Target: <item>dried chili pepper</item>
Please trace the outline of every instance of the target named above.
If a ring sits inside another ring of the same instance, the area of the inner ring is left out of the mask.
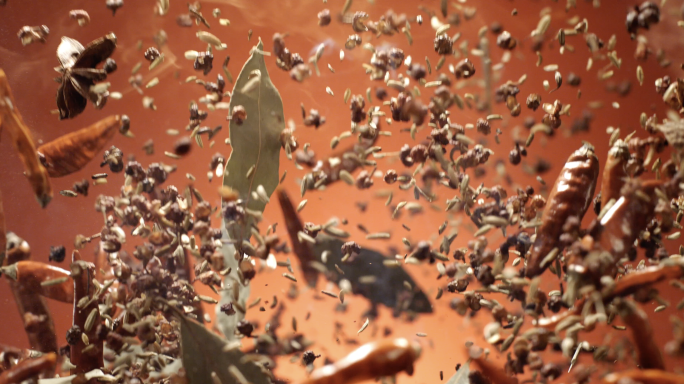
[[[10,290],[12,291],[29,340],[29,344],[32,349],[44,352],[57,352],[58,348],[56,336],[54,327],[54,323],[44,298],[38,293],[25,288],[19,281],[9,281]],[[27,242],[10,232],[6,237],[8,239],[9,245],[7,252],[7,261],[9,265],[29,259],[30,255],[30,248]],[[4,238],[4,234],[0,234]]]
[[[369,343],[365,344],[334,364],[323,367],[314,371],[304,383],[309,384],[351,384],[356,382],[395,375],[405,370],[409,376],[413,374],[415,361],[420,357],[421,351],[420,345],[403,338],[399,338]]]
[[[309,244],[299,240],[298,233],[303,232],[304,228],[300,219],[286,191],[282,189],[278,189],[277,193],[285,221],[286,226],[295,254],[299,260],[305,279],[310,286],[315,287],[318,279],[318,270],[312,266],[312,262],[317,260]]]
[[[103,341],[99,336],[97,330],[97,326],[101,321],[98,305],[98,300],[92,298],[96,287],[90,282],[95,275],[95,268],[94,264],[83,261],[78,251],[72,252],[72,266],[71,264],[74,290],[73,303],[74,307],[73,314],[73,321],[72,325],[80,327],[83,331],[84,337],[71,346],[70,358],[71,362],[75,367],[71,369],[71,374],[79,374],[103,367]],[[93,310],[95,315],[89,330],[86,324],[88,318]],[[89,302],[81,308],[78,304],[83,299]],[[88,345],[84,342],[87,337]]]
[[[494,384],[518,384],[518,379],[510,376],[502,369],[494,365],[491,361],[486,359],[484,355],[481,351],[474,351],[475,347],[471,347],[469,353],[472,361],[484,375],[486,377]]]
[[[7,243],[6,232],[5,219],[3,201],[2,194],[0,190],[0,266],[4,265],[4,261],[6,254]]]
[[[655,190],[659,189],[669,198],[676,196],[681,175],[678,175],[666,183],[660,180],[654,180],[643,182],[636,180],[630,180],[621,191],[622,195],[606,213],[600,221],[601,227],[598,239],[594,239],[601,249],[610,253],[614,262],[607,266],[612,277],[617,273],[616,262],[626,255],[641,232],[654,217],[659,197]],[[574,266],[580,274],[588,269],[583,266]],[[587,271],[593,274],[599,273],[603,275],[600,271]]]
[[[627,173],[626,166],[629,159],[629,153],[628,146],[622,140],[618,140],[609,151],[607,161],[603,171],[601,186],[601,207],[605,207],[611,199],[619,199],[620,195],[620,191],[626,180],[629,178]]]
[[[94,158],[97,153],[101,151],[121,126],[121,116],[117,115],[113,115],[99,121],[92,125],[75,132],[70,133],[43,145],[38,148],[38,152],[42,155],[41,160],[46,167],[50,177],[60,177],[68,175],[81,169]]]
[[[19,112],[16,108],[16,103],[4,72],[1,68],[0,71],[0,127],[6,127],[9,133],[13,143],[25,167],[27,176],[39,203],[44,208],[49,203],[52,198],[52,190],[49,181],[47,172],[38,160],[34,143],[29,129],[25,124]]]
[[[587,146],[583,146],[569,157],[556,182],[548,198],[542,217],[542,224],[538,231],[535,243],[531,251],[531,255],[526,268],[526,275],[531,278],[542,273],[550,263],[542,263],[549,253],[555,248],[559,247],[559,240],[562,233],[564,224],[569,217],[576,216],[581,220],[590,205],[594,192],[599,172],[598,160],[594,153],[593,149]]]
[[[616,281],[614,288],[606,295],[603,298],[604,305],[610,303],[615,297],[624,297],[634,293],[648,286],[670,279],[676,279],[684,276],[684,265],[676,262],[673,264],[647,267],[643,269],[629,273],[620,279]],[[582,298],[576,302],[572,308],[560,314],[540,319],[532,323],[536,326],[548,329],[553,329],[562,321],[570,316],[576,315],[580,315],[586,299]]]
[[[620,300],[615,303],[617,309],[625,324],[631,329],[636,348],[640,368],[645,369],[665,369],[665,366],[662,354],[656,342],[655,336],[646,313],[632,302],[625,300]]]
[[[646,384],[684,384],[684,375],[668,372],[662,370],[650,369],[643,370],[641,369],[631,369],[626,371],[610,373],[603,378],[603,382],[612,384],[613,383],[623,382],[623,379],[628,380],[625,382],[636,382]]]
[[[56,365],[57,355],[54,353],[49,353],[39,357],[26,359],[1,374],[0,375],[0,384],[17,384],[29,379],[35,378],[43,372],[46,371],[54,371]]]
[[[37,293],[47,298],[63,302],[71,303],[73,301],[74,293],[70,286],[70,276],[69,272],[63,269],[39,262],[26,260],[20,261],[3,268],[3,272],[11,279],[16,281],[24,292]],[[44,283],[51,281],[59,281],[56,279],[66,279],[58,284],[40,285]]]

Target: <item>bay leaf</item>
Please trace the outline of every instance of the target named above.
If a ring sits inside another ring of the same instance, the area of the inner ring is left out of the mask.
[[[280,134],[285,129],[285,123],[281,96],[271,81],[264,61],[263,44],[260,40],[236,80],[230,103],[230,110],[237,106],[243,106],[247,114],[246,119],[239,125],[236,120],[230,120],[229,133],[231,142],[232,152],[226,164],[223,185],[231,188],[239,193],[241,199],[245,201],[247,208],[254,211],[263,212],[266,202],[252,198],[252,192],[261,184],[269,198],[279,183]],[[254,169],[249,178],[245,177],[253,165]],[[245,228],[249,228],[250,223],[246,223]]]
[[[468,361],[461,366],[453,376],[448,380],[446,384],[470,384],[469,376],[470,370]]]
[[[256,364],[252,362],[242,362],[243,353],[238,348],[233,348],[228,351],[224,350],[227,342],[200,324],[180,314],[179,319],[181,327],[181,343],[183,366],[185,368],[188,384],[206,384],[215,382],[212,378],[212,371],[216,374],[222,384],[239,384],[227,368],[234,364],[251,384],[271,384],[270,377]]]
[[[280,135],[285,126],[282,100],[279,93],[271,81],[264,61],[263,44],[260,39],[241,71],[235,83],[229,107],[230,110],[239,105],[244,107],[248,117],[240,124],[231,119],[229,129],[232,151],[225,168],[223,184],[237,192],[248,210],[263,212],[266,205],[264,201],[252,198],[252,193],[259,185],[263,186],[266,195],[270,197],[279,182]],[[238,274],[240,254],[236,259],[236,249],[233,244],[239,244],[251,235],[250,227],[254,220],[250,215],[241,226],[234,223],[225,223],[223,230],[223,238],[230,241],[223,245],[224,267],[232,270],[224,279],[224,287],[237,287],[237,300],[244,308],[250,292],[249,285],[242,285]],[[235,329],[238,322],[243,319],[245,314],[239,311],[235,314],[229,316],[220,312],[221,305],[234,302],[233,289],[223,290],[219,303],[216,307],[216,319],[218,328],[228,340],[235,340]],[[245,177],[253,166],[250,177]]]

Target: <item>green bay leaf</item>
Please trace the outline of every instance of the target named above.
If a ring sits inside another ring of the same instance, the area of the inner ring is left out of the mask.
[[[248,117],[240,124],[231,119],[229,128],[232,152],[226,166],[223,184],[235,190],[246,203],[246,208],[263,213],[266,203],[258,199],[252,199],[252,193],[261,184],[267,195],[271,196],[279,181],[280,134],[285,127],[282,98],[271,81],[264,61],[263,44],[260,40],[236,80],[230,103],[230,111],[237,106],[243,106]],[[254,170],[249,178],[245,177],[253,165]]]
[[[212,371],[216,374],[222,384],[239,384],[228,369],[233,364],[251,384],[271,384],[270,376],[264,372],[261,367],[252,362],[242,362],[241,360],[244,355],[239,349],[231,349],[225,352],[226,341],[213,333],[202,325],[179,314],[179,321],[181,325],[181,343],[183,367],[185,368],[188,384],[210,384],[215,382],[212,378]]]
[[[448,380],[446,384],[470,384],[469,376],[470,370],[469,366],[469,362],[464,363],[452,377]]]
[[[247,114],[246,119],[240,124],[233,120],[230,121],[229,129],[232,151],[225,168],[223,184],[238,192],[241,199],[245,201],[245,208],[262,213],[267,203],[259,199],[252,198],[252,194],[261,184],[267,196],[271,196],[279,182],[280,135],[285,126],[282,100],[279,93],[271,81],[265,64],[263,52],[263,44],[260,39],[236,80],[229,107],[231,112],[235,106],[243,106]],[[228,340],[236,340],[235,329],[238,322],[243,319],[245,314],[241,311],[229,316],[219,311],[221,305],[236,301],[244,308],[250,292],[250,285],[242,285],[239,273],[239,260],[242,256],[238,251],[236,259],[236,247],[232,244],[241,244],[242,240],[250,237],[250,227],[254,219],[248,215],[246,222],[241,225],[226,222],[223,229],[223,238],[229,241],[223,244],[224,268],[230,268],[231,272],[224,278],[224,286],[237,288],[237,299],[233,290],[223,290],[219,303],[216,307],[216,319],[218,328]],[[251,177],[246,177],[252,167]]]

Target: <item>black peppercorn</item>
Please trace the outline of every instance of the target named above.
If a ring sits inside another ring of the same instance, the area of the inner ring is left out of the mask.
[[[78,325],[74,325],[67,331],[66,336],[66,340],[69,345],[74,345],[81,341],[82,330],[81,329]]]
[[[64,261],[66,255],[66,251],[64,246],[60,245],[58,246],[51,246],[50,248],[49,261],[52,261],[60,263]]]

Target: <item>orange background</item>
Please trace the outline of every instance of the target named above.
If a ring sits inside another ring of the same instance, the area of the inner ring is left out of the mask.
[[[199,27],[183,28],[176,25],[175,16],[186,12],[186,1],[171,0],[171,10],[165,18],[153,14],[154,1],[130,0],[113,17],[102,1],[68,1],[10,0],[0,11],[0,66],[7,74],[21,114],[38,142],[48,141],[85,126],[109,114],[129,114],[135,141],[117,135],[112,143],[145,165],[155,162],[176,163],[179,169],[165,183],[182,189],[188,182],[185,173],[196,175],[195,185],[207,200],[217,205],[219,180],[207,181],[208,162],[216,151],[228,156],[231,148],[222,142],[228,135],[225,111],[211,112],[205,126],[224,125],[213,148],[193,148],[191,155],[177,162],[162,155],[179,138],[165,135],[167,129],[183,130],[188,120],[188,104],[206,93],[201,86],[183,82],[190,74],[214,82],[227,53],[231,56],[229,68],[235,77],[260,36],[267,50],[272,50],[272,34],[288,32],[287,47],[307,59],[319,43],[327,43],[320,65],[322,75],[298,84],[276,67],[273,56],[266,59],[270,74],[283,99],[286,118],[296,121],[299,144],[310,143],[319,159],[329,153],[330,139],[349,128],[349,111],[342,99],[347,86],[356,95],[383,83],[369,81],[360,65],[369,61],[371,54],[360,48],[347,52],[344,62],[337,56],[352,28],[334,21],[327,28],[318,27],[316,14],[327,6],[334,16],[342,8],[343,0],[318,1],[270,0],[248,1],[202,1],[202,11],[212,25],[211,31],[229,46],[227,50],[215,52],[214,68],[207,78],[192,70],[192,62],[183,58],[184,50],[203,50],[205,45],[194,36]],[[572,105],[571,118],[563,117],[563,125],[553,139],[536,138],[524,162],[532,164],[541,156],[554,166],[543,178],[551,186],[564,160],[586,140],[594,145],[603,164],[608,143],[607,126],[620,127],[623,136],[636,129],[642,135],[638,117],[642,111],[664,117],[665,108],[652,86],[656,78],[666,74],[678,75],[681,52],[678,3],[668,2],[659,25],[647,33],[652,49],[663,48],[674,64],[665,69],[658,66],[654,55],[643,65],[646,81],[642,88],[636,81],[635,42],[630,40],[623,23],[630,2],[604,1],[599,10],[583,0],[566,14],[565,2],[533,1],[471,1],[467,4],[478,8],[475,18],[450,29],[451,36],[458,31],[473,49],[480,28],[498,20],[520,43],[494,85],[528,74],[517,100],[522,103],[530,92],[541,93],[544,102],[561,101]],[[412,379],[400,374],[399,383],[437,381],[440,369],[448,380],[456,364],[463,362],[462,345],[466,340],[482,341],[482,327],[491,319],[485,312],[471,319],[463,319],[447,306],[453,295],[447,294],[434,303],[435,313],[410,322],[392,319],[390,311],[382,307],[379,319],[357,337],[368,304],[362,297],[348,297],[349,309],[344,315],[334,311],[337,301],[309,289],[294,300],[285,299],[290,280],[282,278],[280,270],[259,273],[252,283],[251,299],[261,297],[267,312],[252,308],[246,318],[260,322],[260,332],[273,312],[264,302],[274,295],[287,306],[279,336],[289,335],[291,318],[296,316],[300,331],[315,342],[312,350],[335,361],[356,346],[335,342],[334,323],[342,323],[345,336],[363,343],[380,337],[384,325],[393,328],[393,336],[413,337],[420,331],[428,334],[419,340],[426,348]],[[93,209],[98,194],[116,195],[124,174],[111,174],[107,185],[91,186],[88,197],[65,198],[58,191],[71,188],[73,183],[100,171],[97,158],[79,173],[52,180],[56,198],[42,211],[35,201],[7,135],[2,135],[0,143],[0,184],[9,228],[31,244],[34,260],[47,261],[50,245],[64,244],[70,254],[76,234],[90,235],[100,231],[102,216]],[[346,228],[361,245],[386,252],[390,245],[402,249],[401,236],[414,242],[430,238],[438,244],[437,230],[446,215],[432,210],[423,202],[425,213],[390,221],[390,212],[376,193],[389,188],[378,178],[375,187],[363,192],[339,182],[324,192],[307,192],[308,204],[301,214],[303,220],[322,224],[333,216],[350,220]],[[118,36],[118,47],[112,57],[118,62],[118,71],[109,76],[112,91],[123,92],[123,100],[109,100],[103,111],[96,111],[90,104],[84,113],[73,120],[61,121],[49,111],[56,108],[55,52],[62,35],[86,43],[111,31]],[[597,61],[589,73],[585,69],[588,51],[580,36],[566,39],[576,50],[560,55],[553,37],[558,29],[571,27],[564,21],[576,14],[589,20],[589,29],[605,42],[616,33],[618,54],[624,62],[610,82],[632,81],[632,91],[626,98],[606,91],[596,74],[608,61]],[[439,13],[439,1],[355,1],[351,11],[366,11],[375,21],[389,9],[412,16],[422,13],[425,23],[412,25],[414,43],[410,48],[403,34],[377,39],[365,33],[364,41],[401,47],[420,64],[428,55],[434,68],[439,58],[432,48],[434,34],[426,14],[418,10],[419,4]],[[506,161],[514,138],[525,140],[528,134],[521,121],[529,115],[541,120],[541,109],[533,113],[524,106],[521,116],[512,120],[503,104],[494,105],[494,113],[502,113],[504,120],[491,125],[502,130],[501,145],[472,131],[469,135],[494,150],[485,178],[474,181],[489,186],[502,183],[511,195],[515,189],[497,178],[494,166],[499,159]],[[541,7],[551,7],[553,17],[543,52],[543,65],[557,63],[565,79],[571,70],[582,77],[582,98],[577,100],[575,88],[564,85],[552,95],[542,90],[543,79],[553,84],[553,74],[535,67],[536,58],[526,37],[537,24]],[[6,283],[0,281],[0,343],[28,347],[21,322]],[[169,42],[162,50],[167,62],[150,74],[142,51],[136,50],[137,40],[143,40],[143,50],[153,45],[152,36],[161,29],[167,31]],[[157,111],[143,109],[140,95],[127,82],[132,67],[142,60],[143,85],[156,76],[161,84],[144,92],[154,98]],[[431,299],[446,280],[436,281],[436,269],[428,266],[406,266]],[[22,47],[15,34],[23,25],[47,25],[51,31],[46,43]],[[587,102],[604,100],[604,107],[595,110],[590,132],[567,136],[571,124],[587,107]],[[398,129],[406,127],[405,123],[381,126],[394,134],[378,141],[385,151],[394,151],[412,139]],[[305,174],[281,155],[281,171],[289,171],[284,185],[297,205],[299,198],[298,178]],[[71,306],[50,302],[61,345],[71,320]],[[670,309],[652,315],[660,345],[671,338]],[[308,109],[318,109],[328,122],[317,130],[301,125],[300,102]],[[304,367],[280,358],[277,376],[298,381],[305,376]],[[507,173],[523,187],[530,184],[539,191],[540,183],[517,167],[507,166]],[[268,205],[263,228],[280,220],[279,233],[286,237],[278,203]],[[473,232],[465,215],[455,216],[463,221],[459,234],[451,249],[465,245]],[[473,111],[451,108],[453,123],[473,123],[480,116]],[[84,9],[91,15],[91,25],[82,28],[67,16],[71,9]],[[371,232],[390,231],[392,240],[367,240],[355,225],[362,224]],[[503,51],[495,46],[495,36],[488,32],[493,64],[500,62]],[[232,25],[223,28],[210,13],[216,6]],[[154,137],[155,155],[146,157],[141,144]],[[441,208],[453,192],[442,188],[436,190]],[[399,162],[379,161],[379,170],[403,168]],[[412,199],[409,195],[403,196],[394,184],[394,202]],[[489,235],[490,244],[500,244],[501,233]],[[365,214],[356,207],[356,202],[369,203]],[[680,243],[668,240],[668,248],[674,253]],[[481,61],[473,56],[474,63],[481,79]],[[319,281],[318,289],[338,290]],[[91,255],[96,243],[87,246],[84,255]],[[450,57],[441,72],[457,62]],[[421,88],[425,104],[431,93]],[[620,110],[609,107],[612,101],[620,102]],[[457,92],[480,92],[475,86]],[[410,234],[400,227],[401,222],[412,228]],[[250,28],[253,32],[252,41],[246,40]],[[336,96],[325,94],[328,85]],[[339,147],[350,145],[352,139],[345,140]],[[335,70],[334,75],[326,67],[329,62]],[[649,314],[657,304],[646,306]],[[674,362],[668,360],[668,368],[674,369]],[[201,293],[212,293],[198,285]],[[674,305],[678,297],[668,295]],[[590,211],[585,219],[595,217]]]

